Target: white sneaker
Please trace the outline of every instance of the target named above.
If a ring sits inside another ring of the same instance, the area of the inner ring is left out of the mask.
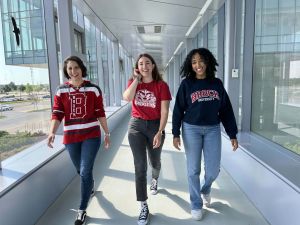
[[[191,210],[192,219],[197,220],[197,221],[202,219],[203,213],[202,214],[202,209],[194,209],[196,210]]]
[[[209,207],[211,202],[211,195],[209,194],[202,194],[203,205],[206,205],[204,206]]]

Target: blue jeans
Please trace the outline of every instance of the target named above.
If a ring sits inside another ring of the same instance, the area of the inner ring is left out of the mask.
[[[100,137],[98,138],[93,138],[89,139],[79,142],[68,144],[65,145],[69,153],[71,159],[77,171],[81,178],[80,183],[81,181],[81,202],[79,208],[81,210],[86,210],[93,186],[93,168],[95,159],[100,146],[101,141]]]
[[[221,132],[220,125],[204,126],[193,125],[183,122],[182,129],[182,137],[186,155],[187,165],[188,180],[190,196],[191,206],[192,209],[201,209],[203,205],[201,194],[209,194],[211,190],[212,182],[216,179],[218,175],[220,170],[221,150]],[[205,171],[204,182],[201,189],[200,180],[201,164],[202,150],[204,155],[204,167]]]

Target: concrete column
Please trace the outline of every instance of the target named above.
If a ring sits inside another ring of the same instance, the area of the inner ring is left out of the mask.
[[[169,64],[169,85],[170,91],[172,96],[174,96],[174,58]]]
[[[116,41],[114,41],[113,44],[113,50],[114,56],[113,60],[114,70],[114,80],[115,104],[116,106],[120,106],[121,104],[121,91],[122,93],[121,86],[120,68],[119,53],[119,43]]]
[[[60,39],[60,48],[62,64],[64,59],[70,56],[75,54],[74,43],[74,34],[73,21],[72,4],[72,0],[66,0],[62,1],[58,1],[58,23]]]
[[[43,0],[44,10],[45,25],[46,43],[47,48],[48,64],[49,81],[51,97],[51,104],[53,107],[53,103],[54,97],[56,93],[56,89],[59,85],[60,83],[58,58],[58,54],[56,35],[55,24],[54,9],[54,5],[53,1]],[[57,134],[63,134],[62,126],[61,125],[57,131]]]
[[[217,73],[218,77],[222,80],[224,80],[224,42],[225,34],[224,36],[225,30],[225,9],[224,4],[218,11],[218,29],[217,52],[217,58],[219,65]]]
[[[113,69],[113,65],[112,52],[113,50],[111,41],[107,39],[108,54],[108,74],[109,92],[109,104],[106,106],[114,106],[115,102],[114,101],[115,92],[114,94],[114,79],[112,69]]]
[[[180,62],[179,55],[175,55],[174,58],[174,96],[176,96],[179,86],[180,82]]]
[[[104,76],[103,69],[102,56],[102,52],[103,50],[101,46],[101,36],[99,31],[99,36],[97,32],[96,39],[96,52],[97,58],[98,78],[98,84],[102,92],[102,96],[104,93]]]
[[[245,0],[245,18],[244,47],[243,68],[242,87],[243,85],[242,92],[242,115],[241,130],[246,132],[250,131],[251,123],[251,106],[252,102],[251,101],[252,89],[253,67],[252,68],[253,63],[254,45],[255,21],[255,1]]]
[[[239,97],[239,77],[232,77],[232,70],[237,68],[235,64],[236,53],[235,50],[236,46],[240,43],[236,43],[236,39],[235,34],[240,35],[236,33],[235,8],[235,0],[227,0],[225,4],[226,21],[225,26],[226,24],[225,33],[225,46],[224,73],[223,82],[224,80],[224,85],[227,91],[232,104],[233,110],[238,123]],[[220,77],[223,74],[219,73]],[[219,64],[223,63],[221,61]],[[221,26],[221,24],[218,25]]]
[[[46,39],[48,62],[49,80],[50,88],[52,99],[52,105],[53,103],[53,97],[55,94],[56,88],[59,84],[59,72],[57,48],[56,35],[55,27],[54,14],[54,5],[53,1],[51,1],[43,0],[44,7],[45,27]]]

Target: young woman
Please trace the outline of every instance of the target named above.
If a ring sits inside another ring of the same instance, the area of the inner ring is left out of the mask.
[[[193,219],[201,221],[203,204],[209,206],[211,199],[210,193],[212,184],[219,174],[221,154],[221,136],[220,121],[224,126],[226,131],[231,140],[234,152],[238,147],[238,142],[236,136],[238,132],[234,115],[230,101],[221,81],[215,77],[216,66],[218,65],[215,58],[209,50],[204,48],[199,48],[191,51],[187,56],[181,68],[182,77],[185,78],[181,83],[176,98],[173,114],[172,124],[173,142],[174,147],[180,150],[181,143],[180,140],[180,129],[182,125],[182,137],[186,155],[188,179],[191,205],[191,214]],[[205,170],[204,183],[201,188],[199,178],[201,170],[201,164],[202,150],[204,155],[204,166]]]
[[[48,139],[48,145],[51,149],[55,138],[55,134],[63,118],[64,120],[64,130],[63,141],[69,153],[71,159],[81,179],[81,201],[75,223],[75,225],[80,225],[85,223],[87,205],[91,195],[94,191],[93,169],[95,158],[100,146],[100,129],[99,122],[105,133],[104,136],[105,148],[110,147],[110,134],[108,128],[103,105],[102,93],[100,89],[97,85],[91,83],[83,78],[87,76],[87,70],[81,59],[75,56],[71,56],[64,61],[63,71],[65,76],[69,81],[58,87],[54,100],[51,124]]]
[[[167,121],[169,109],[169,101],[171,100],[171,96],[168,85],[163,81],[161,76],[159,73],[154,60],[149,54],[141,54],[136,61],[134,73],[128,84],[128,87],[123,94],[123,98],[128,101],[132,101],[132,117],[129,124],[128,139],[134,158],[137,201],[141,201],[141,209],[138,221],[138,225],[144,225],[148,223],[149,219],[149,211],[147,203],[147,152],[152,169],[152,179],[150,188],[151,194],[157,194],[157,189],[158,179],[161,167],[161,152],[165,137],[165,133],[164,131]]]

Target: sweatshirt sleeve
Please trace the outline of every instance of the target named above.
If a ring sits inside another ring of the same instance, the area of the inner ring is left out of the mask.
[[[102,117],[106,117],[104,108],[103,101],[102,92],[98,86],[97,88],[99,92],[95,99],[96,100],[95,105],[95,113],[97,118]]]
[[[184,81],[183,81],[180,86],[177,93],[175,103],[173,110],[172,123],[172,133],[174,137],[179,137],[180,135],[180,130],[186,107],[185,95]]]
[[[62,121],[62,119],[63,119],[65,115],[65,111],[62,100],[60,90],[61,89],[57,88],[56,95],[54,97],[53,109],[52,114],[52,120],[55,120]]]
[[[226,132],[230,139],[236,139],[236,134],[237,136],[238,131],[234,114],[230,100],[228,95],[224,87],[223,88],[223,93],[221,103],[221,108],[219,112],[219,116],[222,123],[224,127]]]

